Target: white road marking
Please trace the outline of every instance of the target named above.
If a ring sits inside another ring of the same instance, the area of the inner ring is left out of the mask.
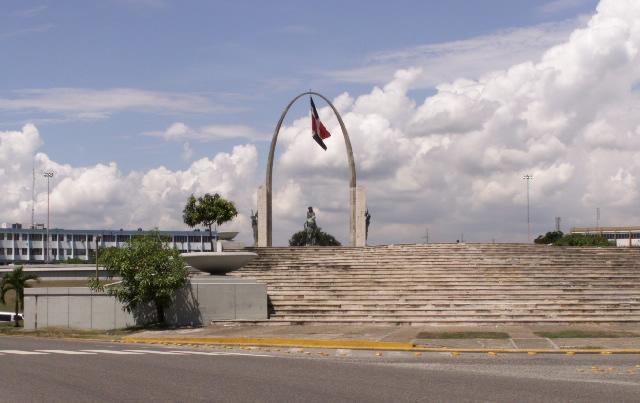
[[[150,354],[169,355],[183,355],[183,353],[174,351],[173,352],[169,351],[161,351],[151,350],[138,349],[134,350],[122,350],[127,352],[144,353]]]
[[[57,354],[74,355],[93,355],[98,354],[95,352],[79,351],[59,350],[34,350],[38,352],[51,353]]]
[[[127,355],[141,355],[145,353],[140,352],[125,351],[115,350],[80,350],[85,352],[102,353],[106,354]]]
[[[13,350],[0,350],[0,353],[14,354],[19,355],[45,355],[49,353],[31,351]]]
[[[242,356],[265,357],[272,357],[274,356],[263,354],[238,353],[224,352],[211,352],[189,351],[180,351],[181,353],[188,354],[198,355],[221,356]],[[177,352],[179,351],[175,351],[173,352]]]

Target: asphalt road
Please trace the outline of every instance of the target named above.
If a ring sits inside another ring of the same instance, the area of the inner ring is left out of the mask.
[[[517,402],[541,401],[548,402],[591,401],[636,402],[640,394],[640,355],[621,356],[501,355],[494,357],[478,354],[454,356],[443,354],[384,353],[380,357],[371,352],[332,351],[330,357],[297,350],[285,352],[258,350],[195,349],[179,347],[41,339],[21,337],[0,337],[0,401],[154,401],[287,402],[354,402],[443,401],[460,402],[474,401]]]

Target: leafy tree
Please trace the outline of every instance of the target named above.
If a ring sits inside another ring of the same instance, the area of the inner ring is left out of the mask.
[[[563,237],[563,232],[561,231],[554,231],[552,232],[547,232],[544,236],[542,235],[538,236],[534,241],[534,243],[539,244],[550,244],[554,243]]]
[[[0,301],[4,304],[6,300],[6,295],[8,291],[13,290],[15,293],[15,327],[19,326],[18,314],[21,306],[24,308],[24,289],[31,286],[26,282],[32,280],[37,280],[40,278],[36,275],[31,273],[25,273],[22,266],[17,266],[10,272],[4,275],[0,284]]]
[[[317,242],[317,246],[340,246],[341,244],[335,237],[325,232],[321,231],[321,228],[317,228],[315,235]],[[289,246],[304,246],[308,244],[307,239],[307,234],[305,230],[293,234],[289,242]]]
[[[561,246],[598,246],[607,247],[612,245],[606,237],[577,234],[569,234],[564,236],[560,239],[555,242],[554,245]]]
[[[215,224],[218,226],[232,220],[238,213],[234,203],[224,198],[217,193],[213,195],[208,193],[197,198],[192,194],[188,199],[183,211],[183,220],[188,226],[193,227],[199,225],[203,225],[207,227],[209,232],[212,252],[214,249],[214,244],[212,234],[212,225]]]
[[[164,309],[171,303],[176,290],[185,286],[188,272],[178,250],[169,247],[166,239],[162,238],[158,232],[154,232],[141,236],[135,237],[122,248],[108,248],[100,252],[99,261],[106,269],[110,278],[116,276],[121,277],[121,281],[112,285],[107,288],[109,294],[114,296],[123,304],[126,311],[131,312],[139,306],[153,302],[156,309],[158,322],[163,323],[165,319]],[[90,287],[95,290],[100,290],[103,286],[98,282],[91,282]]]

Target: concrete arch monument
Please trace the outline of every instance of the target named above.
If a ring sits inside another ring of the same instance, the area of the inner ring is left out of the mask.
[[[355,163],[351,144],[347,129],[339,113],[331,101],[321,94],[311,91],[306,91],[293,98],[283,111],[274,131],[270,147],[267,163],[265,185],[260,187],[258,191],[258,247],[272,247],[272,187],[273,165],[278,135],[285,118],[290,108],[297,100],[306,95],[313,95],[323,99],[333,111],[339,123],[344,138],[350,172],[349,190],[350,194],[350,242],[352,246],[365,246],[365,216],[366,204],[364,188],[357,186]]]

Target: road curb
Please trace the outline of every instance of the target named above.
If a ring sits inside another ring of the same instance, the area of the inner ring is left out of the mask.
[[[516,348],[510,349],[470,348],[426,347],[404,342],[393,342],[358,340],[333,340],[311,339],[265,338],[236,337],[230,338],[219,337],[195,338],[170,338],[123,337],[119,340],[123,343],[129,343],[179,345],[245,346],[260,347],[278,347],[369,350],[421,352],[507,354],[563,354],[567,355],[582,354],[640,354],[640,349],[526,349]]]

